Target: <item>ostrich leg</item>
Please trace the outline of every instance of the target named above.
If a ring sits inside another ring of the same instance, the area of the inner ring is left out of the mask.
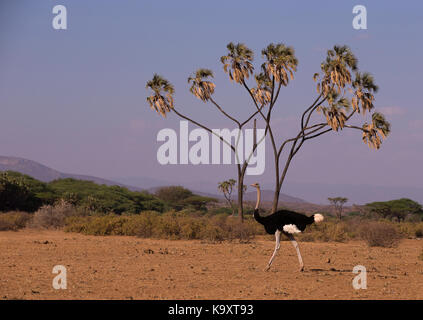
[[[264,271],[268,271],[269,270],[274,258],[275,258],[276,254],[280,247],[280,235],[281,233],[278,229],[275,233],[276,242],[275,244],[275,248],[273,253],[268,263],[268,264],[264,270]]]
[[[301,254],[299,248],[298,244],[293,235],[289,234],[288,236],[291,242],[296,250],[300,266],[300,272],[304,271],[304,265]]]

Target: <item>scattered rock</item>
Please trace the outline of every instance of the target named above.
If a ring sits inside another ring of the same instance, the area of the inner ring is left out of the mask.
[[[166,248],[164,249],[160,248],[159,253],[162,254],[169,254],[168,249]]]
[[[34,243],[41,244],[46,244],[53,243],[48,241],[49,240],[41,241],[35,240]]]

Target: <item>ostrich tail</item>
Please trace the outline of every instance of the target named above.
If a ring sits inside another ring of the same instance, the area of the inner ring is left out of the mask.
[[[324,216],[321,214],[314,214],[313,217],[314,217],[314,221],[315,223],[319,223],[323,221],[324,220]]]

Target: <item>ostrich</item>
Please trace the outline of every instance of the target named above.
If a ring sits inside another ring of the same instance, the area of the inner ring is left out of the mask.
[[[257,201],[254,213],[254,217],[256,221],[263,225],[268,234],[275,234],[276,242],[274,251],[265,269],[265,271],[269,270],[275,256],[280,247],[280,237],[281,233],[287,236],[296,250],[300,266],[300,271],[304,271],[304,265],[298,245],[293,235],[293,234],[303,232],[307,225],[314,223],[312,222],[319,223],[325,218],[320,214],[315,214],[310,217],[302,214],[286,210],[280,210],[268,216],[263,217],[259,215],[260,195],[260,187],[258,183],[250,185],[257,189]]]

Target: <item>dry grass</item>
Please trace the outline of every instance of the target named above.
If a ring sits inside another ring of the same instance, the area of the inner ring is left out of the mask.
[[[64,228],[64,231],[82,233],[88,235],[122,235],[137,236],[141,238],[172,239],[184,239],[188,240],[199,239],[214,242],[238,240],[242,242],[249,242],[257,235],[265,235],[263,226],[257,223],[251,216],[247,216],[244,223],[240,223],[237,217],[232,217],[225,214],[207,215],[191,212],[186,210],[177,212],[172,211],[161,214],[154,211],[145,211],[138,215],[88,215],[84,212],[80,212],[64,200],[52,206],[43,206],[34,215],[21,212],[12,212],[5,214],[0,214],[0,230],[17,230],[22,228],[26,225],[33,228],[56,229]],[[399,223],[384,220],[378,221],[356,217],[339,221],[328,217],[322,224],[308,226],[305,232],[297,236],[300,241],[311,242],[346,242],[352,240],[365,240],[369,246],[380,246],[385,247],[396,246],[401,238],[415,239],[423,236],[423,222],[403,222]],[[269,235],[268,239],[273,239],[273,235]]]
[[[31,215],[25,212],[15,211],[11,211],[13,212],[4,213],[0,213],[0,231],[16,231],[25,227],[30,219]]]
[[[169,212],[162,214],[152,211],[147,211],[139,215],[123,216],[110,215],[99,217],[71,217],[67,219],[65,228],[64,230],[68,232],[77,232],[89,235],[129,235],[144,238],[187,239],[187,240],[196,239],[208,240],[213,242],[238,240],[245,242],[249,242],[257,234],[263,234],[261,226],[251,219],[246,220],[244,223],[240,223],[238,219],[230,217],[226,215],[216,215],[211,217],[197,216],[179,212]]]
[[[369,246],[380,246],[385,247],[396,246],[401,239],[405,238],[412,239],[421,237],[423,233],[423,222],[402,222],[400,223],[383,220],[376,221],[367,219],[355,218],[341,221],[330,219],[319,225],[314,224],[308,227],[304,233],[297,237],[302,241],[344,242],[352,240],[365,240]]]
[[[397,247],[401,237],[395,227],[387,223],[375,222],[371,222],[360,227],[360,235],[363,240],[365,240],[370,247]]]

